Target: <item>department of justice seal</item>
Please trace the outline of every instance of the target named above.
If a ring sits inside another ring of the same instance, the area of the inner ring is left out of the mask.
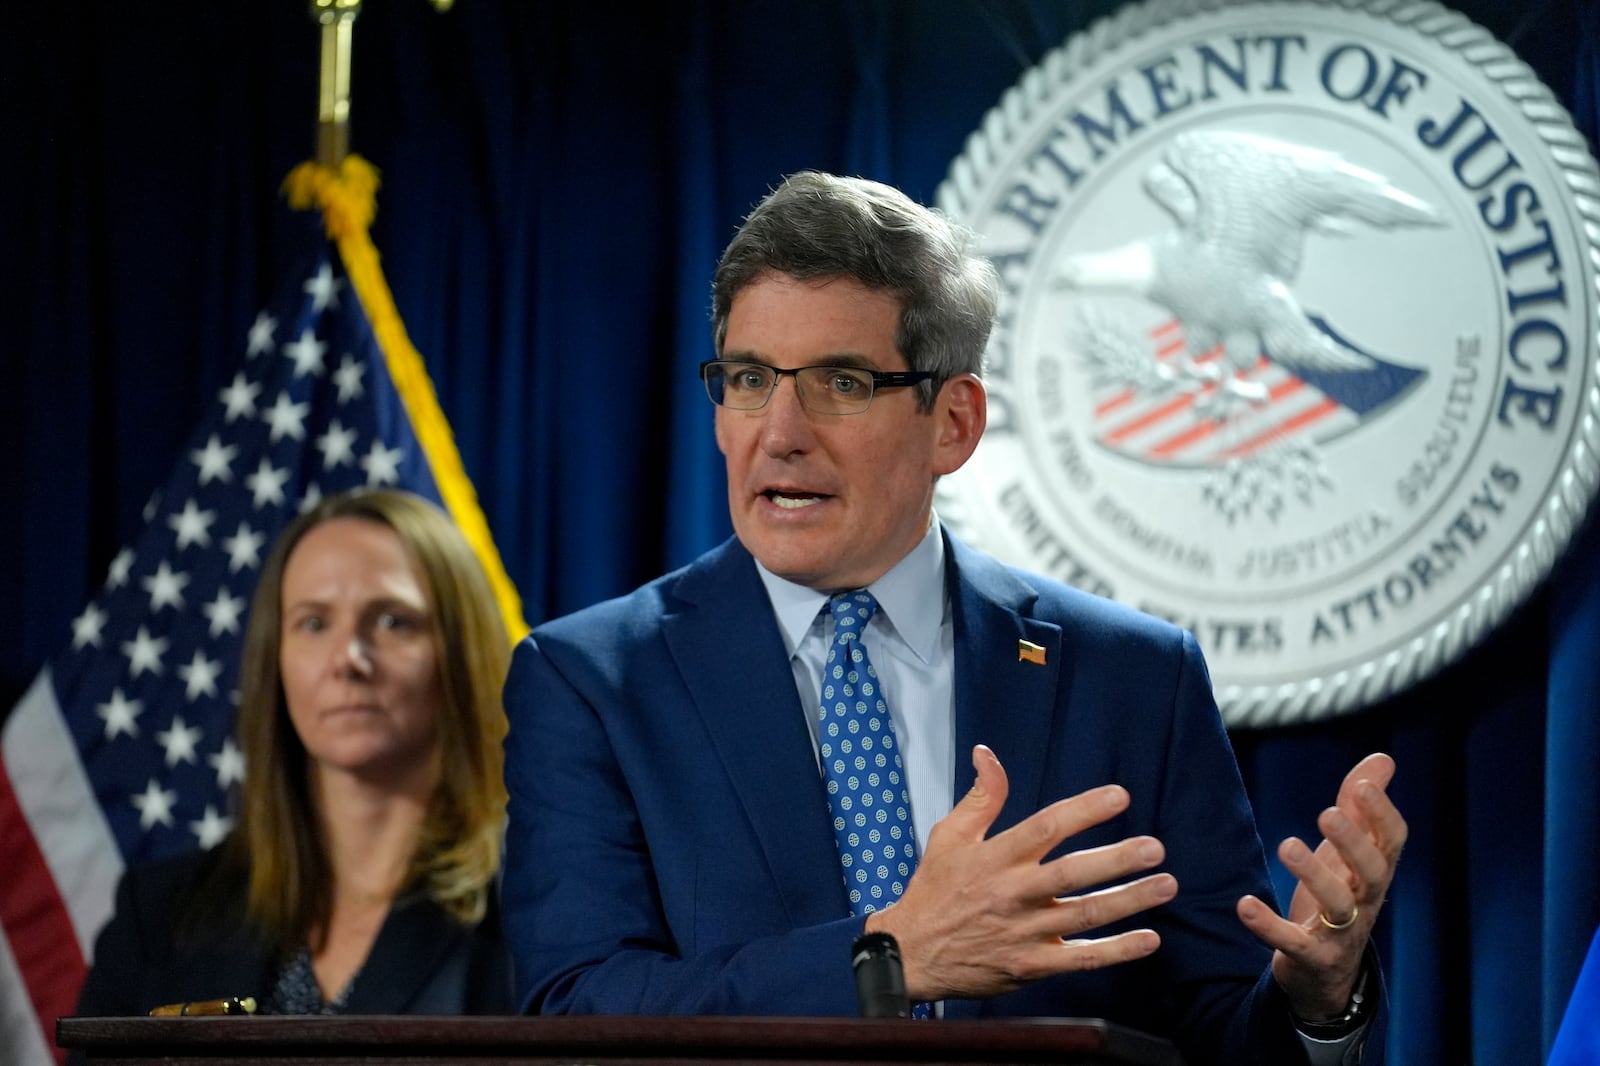
[[[988,115],[939,189],[938,207],[977,230],[1003,281],[1001,307],[986,356],[991,425],[973,460],[939,484],[937,510],[963,537],[1004,559],[1173,620],[1195,632],[1209,659],[1219,703],[1230,725],[1269,725],[1364,707],[1430,675],[1474,645],[1547,575],[1589,506],[1597,486],[1600,178],[1582,136],[1530,70],[1482,28],[1435,3],[1394,0],[1156,0],[1127,7],[1048,54]]]

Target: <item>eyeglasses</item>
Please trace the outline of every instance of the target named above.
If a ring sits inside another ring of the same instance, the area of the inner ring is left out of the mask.
[[[799,398],[806,409],[814,413],[830,415],[856,414],[867,410],[877,389],[908,387],[933,378],[930,371],[884,372],[862,368],[824,365],[787,369],[756,363],[725,360],[711,360],[702,363],[699,368],[708,396],[714,404],[733,410],[750,411],[762,409],[767,405],[781,376],[789,375],[794,377]]]

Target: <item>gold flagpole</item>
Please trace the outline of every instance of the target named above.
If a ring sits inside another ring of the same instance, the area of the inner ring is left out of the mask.
[[[349,137],[350,85],[353,27],[363,0],[311,0],[311,15],[321,25],[321,54],[316,145],[316,159],[319,164],[336,169],[347,155]]]
[[[362,0],[311,0],[310,10],[313,19],[321,25],[321,59],[320,63],[316,161],[325,166],[335,169],[348,153],[353,26],[362,6]],[[431,0],[432,5],[439,13],[450,10],[454,0]]]
[[[372,327],[374,336],[432,473],[445,507],[472,546],[489,579],[513,643],[528,632],[519,597],[504,568],[421,357],[406,334],[367,230],[375,213],[378,172],[367,161],[348,153],[352,36],[362,0],[311,0],[311,16],[322,26],[316,161],[297,166],[284,182],[291,206],[297,209],[321,208],[328,235],[335,240],[349,280]],[[436,11],[447,11],[454,0],[431,0]]]

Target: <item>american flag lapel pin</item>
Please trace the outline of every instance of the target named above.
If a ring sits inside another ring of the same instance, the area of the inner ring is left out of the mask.
[[[1025,661],[1041,666],[1046,664],[1046,649],[1041,645],[1026,640],[1018,639],[1018,661]]]

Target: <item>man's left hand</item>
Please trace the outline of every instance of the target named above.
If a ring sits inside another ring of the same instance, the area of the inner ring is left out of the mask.
[[[1343,779],[1335,805],[1323,811],[1317,821],[1324,838],[1314,852],[1298,838],[1288,837],[1278,848],[1279,858],[1298,881],[1286,919],[1254,896],[1243,896],[1236,909],[1241,920],[1256,936],[1275,949],[1272,970],[1297,1016],[1310,1022],[1336,1018],[1345,1012],[1355,986],[1367,942],[1394,875],[1409,828],[1385,791],[1396,769],[1392,757],[1380,753],[1367,756]]]

